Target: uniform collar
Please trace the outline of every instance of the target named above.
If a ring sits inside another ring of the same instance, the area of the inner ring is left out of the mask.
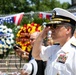
[[[66,52],[64,53],[68,53],[71,48],[71,43],[72,41],[76,41],[76,38],[73,36],[69,41],[65,43],[63,47],[62,46],[61,51]]]

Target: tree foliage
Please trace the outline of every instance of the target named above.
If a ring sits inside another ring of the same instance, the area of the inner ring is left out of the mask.
[[[62,5],[62,8],[66,9],[70,7],[71,5],[68,3],[64,2]]]
[[[34,11],[50,11],[56,7],[65,8],[63,9],[68,9],[70,5],[70,4],[66,2],[61,4],[60,1],[56,0],[31,0],[32,8],[34,5]]]
[[[0,3],[0,14],[7,14],[11,13],[9,14],[13,13],[24,12],[28,12],[32,10],[30,6],[28,1],[26,0],[1,0]]]
[[[57,0],[1,0],[0,3],[0,14],[10,14],[15,13],[24,12],[37,11],[51,11],[53,8],[58,7],[66,9],[69,8],[70,4],[68,3],[66,3],[60,4],[61,3]]]

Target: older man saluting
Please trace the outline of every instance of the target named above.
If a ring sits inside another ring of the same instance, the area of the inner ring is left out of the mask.
[[[47,67],[46,65],[45,75],[76,75],[76,39],[73,35],[75,30],[76,24],[76,17],[71,13],[63,9],[59,8],[54,8],[56,9],[53,9],[52,17],[50,22],[46,24],[46,28],[44,28],[42,32],[41,32],[37,38],[34,43],[32,54],[35,59],[42,59],[43,61],[47,61]],[[53,31],[52,32],[51,35],[54,41],[55,42],[60,44],[57,45],[50,46],[46,48],[41,48],[41,44],[42,40],[46,37],[49,30]]]

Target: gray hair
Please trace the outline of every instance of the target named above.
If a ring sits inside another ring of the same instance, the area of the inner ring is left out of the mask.
[[[70,26],[71,28],[71,32],[72,36],[73,36],[76,26],[73,25],[69,23],[64,23],[65,27],[66,27]]]

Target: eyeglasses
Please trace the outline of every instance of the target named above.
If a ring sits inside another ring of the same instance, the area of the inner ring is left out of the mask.
[[[55,29],[63,25],[59,24],[48,24],[50,25],[46,25],[46,27],[50,27],[51,29]]]

